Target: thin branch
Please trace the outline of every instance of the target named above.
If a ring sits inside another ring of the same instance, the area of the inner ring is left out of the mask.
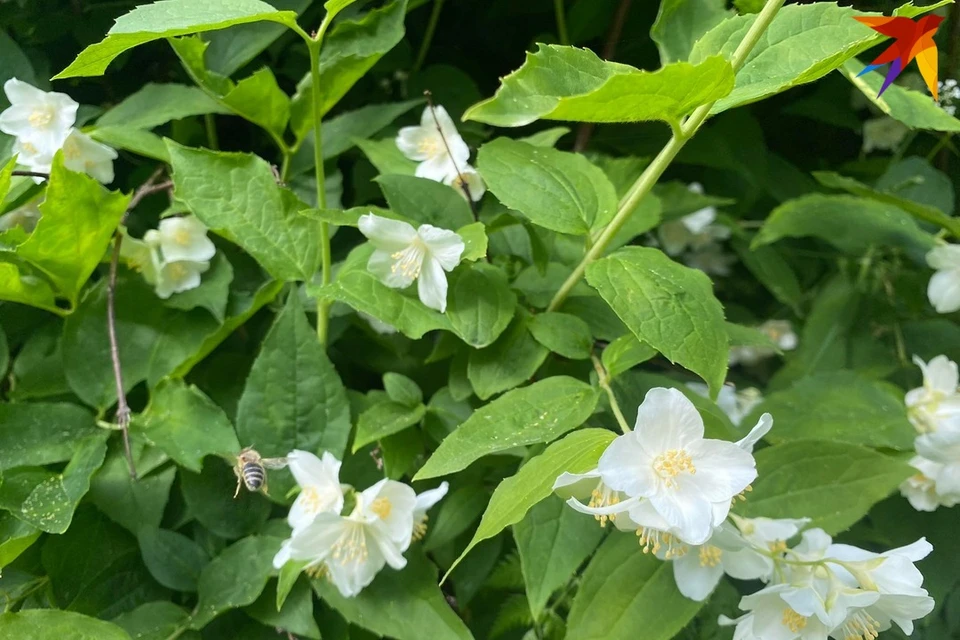
[[[434,0],[425,34],[416,59],[411,69],[411,73],[417,72],[422,66],[424,62],[431,44],[442,9],[445,0]]]
[[[107,286],[107,324],[111,358],[116,388],[117,399],[116,422],[122,433],[125,454],[131,478],[137,480],[137,475],[132,453],[129,435],[130,411],[124,390],[121,364],[116,329],[115,294],[123,236],[119,228],[114,235],[114,246],[110,264]],[[170,189],[174,184],[170,181],[154,184],[163,171],[162,166],[150,176],[147,181],[137,189],[130,201],[121,221],[121,225],[125,223],[128,216],[145,197],[158,192]]]
[[[620,408],[618,402],[610,385],[610,376],[603,366],[600,360],[596,356],[591,354],[591,359],[598,377],[598,383],[606,392],[612,410],[623,434],[629,433],[631,429]]]
[[[610,60],[615,56],[616,46],[619,41],[633,0],[620,0],[608,32],[602,56],[604,60]],[[578,129],[573,149],[576,152],[581,152],[586,149],[595,127],[595,123],[582,123]]]
[[[12,173],[13,176],[31,177],[35,177],[40,178],[47,180],[49,179],[49,173],[31,171],[23,170],[14,170]]]
[[[457,174],[457,179],[475,219],[477,218],[477,213],[475,204],[472,198],[466,181],[455,161],[436,114],[436,109],[432,100],[432,94],[428,89],[424,93],[436,127],[454,169]]]

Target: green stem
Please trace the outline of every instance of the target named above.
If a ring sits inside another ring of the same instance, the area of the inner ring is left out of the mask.
[[[219,150],[219,144],[214,115],[209,113],[204,116],[205,127],[208,140],[208,146],[213,150]]]
[[[314,130],[313,128],[316,190],[317,205],[318,209],[326,209],[326,203],[324,164],[322,154],[322,131],[321,127],[322,111],[319,59],[323,36],[330,20],[325,19],[316,35],[308,44],[311,66]],[[320,222],[321,261],[321,285],[328,285],[331,280],[330,234],[328,222]],[[328,323],[329,301],[322,297],[317,299],[317,335],[321,345],[326,345],[328,337]]]
[[[443,5],[445,0],[434,0],[426,31],[416,59],[410,71],[415,72],[419,70],[424,62],[432,41]]]
[[[598,383],[605,391],[608,397],[609,403],[616,419],[621,429],[624,434],[629,433],[631,429],[620,408],[618,402],[612,389],[609,384],[610,377],[601,362],[596,356],[591,355],[594,367],[598,375]]]
[[[561,45],[569,45],[570,43],[566,22],[566,18],[564,6],[564,0],[554,0],[555,13],[559,39]]]
[[[674,133],[668,142],[632,186],[620,202],[615,216],[596,239],[581,261],[562,285],[548,307],[548,312],[557,310],[583,275],[587,266],[602,255],[613,238],[632,215],[637,206],[650,191],[686,143],[697,131],[709,116],[715,102],[699,106],[680,126],[671,125]],[[785,0],[769,0],[766,4],[735,51],[730,61],[734,71],[738,71],[783,4]]]

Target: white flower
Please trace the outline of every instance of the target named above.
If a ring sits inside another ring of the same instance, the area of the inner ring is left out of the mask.
[[[630,496],[624,503],[632,510],[635,502],[645,498],[685,543],[696,545],[706,542],[715,527],[725,519],[732,499],[745,490],[756,477],[755,462],[752,455],[734,443],[703,438],[703,422],[695,406],[677,389],[654,388],[649,391],[639,409],[634,431],[616,438],[599,458],[598,471],[606,487]],[[630,512],[631,519],[640,523],[638,514]]]
[[[677,220],[671,220],[660,225],[657,230],[661,246],[668,255],[675,256],[684,252],[687,248],[700,249],[706,248],[718,241],[730,237],[730,231],[726,226],[713,224],[717,214],[716,208],[711,206],[700,209]],[[703,187],[698,183],[691,183],[687,189],[696,194],[703,194]]]
[[[919,433],[927,433],[937,431],[941,425],[951,423],[960,418],[960,393],[958,393],[958,383],[960,379],[957,364],[950,360],[944,355],[938,355],[927,363],[914,354],[913,361],[923,372],[923,386],[909,391],[905,397],[905,403],[908,409],[908,417]]]
[[[921,456],[914,456],[909,463],[918,472],[899,485],[900,492],[909,502],[913,508],[919,511],[930,512],[934,511],[940,506],[954,506],[955,502],[951,504],[945,504],[942,497],[938,494],[936,486],[936,478],[944,465],[928,460]]]
[[[929,281],[927,291],[928,299],[938,313],[950,313],[960,309],[960,245],[948,244],[935,247],[926,254],[927,264],[936,271]]]
[[[0,232],[2,232],[18,226],[23,228],[26,233],[32,233],[41,216],[38,206],[39,201],[34,201],[0,216]]]
[[[901,143],[909,131],[909,127],[890,117],[883,116],[878,118],[867,120],[863,125],[863,141],[862,148],[864,153],[868,153],[874,150],[893,150]]]
[[[147,282],[154,285],[156,295],[162,299],[168,299],[171,295],[197,288],[201,283],[201,274],[206,272],[210,267],[209,262],[177,261],[175,262],[155,263],[152,270],[144,269],[143,273]]]
[[[372,582],[377,573],[387,564],[396,569],[402,569],[407,563],[402,554],[409,546],[413,529],[413,514],[416,503],[415,493],[409,486],[390,480],[382,480],[356,496],[356,505],[350,515],[345,517],[331,512],[319,513],[312,522],[293,532],[274,559],[274,567],[281,568],[288,560],[307,561],[306,570],[316,574],[324,573],[344,597],[353,597]]]
[[[53,92],[45,92],[15,78],[5,81],[4,90],[11,106],[0,114],[0,131],[16,137],[22,151],[32,150],[31,155],[52,157],[62,146],[76,118],[78,103],[65,94]]]
[[[923,576],[913,563],[925,558],[932,550],[932,546],[922,538],[913,544],[878,554],[848,545],[834,544],[827,549],[825,557],[837,563],[829,565],[836,576],[849,587],[858,587],[867,593],[874,593],[878,596],[875,602],[863,605],[861,610],[852,610],[840,627],[840,638],[872,637],[866,632],[871,631],[875,634],[890,627],[893,621],[909,636],[913,630],[913,621],[929,614],[934,609],[934,601],[922,587]]]
[[[447,494],[449,487],[448,483],[444,481],[436,488],[417,494],[416,498],[416,502],[413,514],[413,540],[419,540],[425,536],[427,529],[428,511]]]
[[[768,581],[774,574],[774,557],[781,557],[787,550],[786,542],[795,535],[811,521],[807,518],[801,519],[772,519],[763,517],[753,518],[740,517],[735,514],[730,514],[731,519],[737,528],[753,555],[747,556],[748,551],[743,552],[745,558],[751,561],[751,567],[756,575],[752,577]]]
[[[446,310],[447,282],[445,271],[451,271],[458,265],[465,246],[460,236],[454,232],[425,224],[416,229],[406,222],[385,218],[372,214],[366,214],[359,219],[359,229],[368,238],[375,249],[368,262],[368,269],[387,286],[393,288],[405,288],[418,279],[418,296],[424,305],[442,312]]]
[[[103,184],[108,184],[114,181],[114,173],[113,162],[118,156],[117,152],[109,146],[100,143],[79,131],[73,128],[62,145],[64,167],[73,171],[85,173]]]
[[[851,607],[864,606],[877,599],[878,595],[852,591],[837,593],[825,593],[814,584],[775,584],[742,598],[740,602],[740,608],[750,613],[736,621],[738,638],[770,640],[826,640],[827,636],[845,617]],[[831,606],[829,611],[824,601],[832,596]]]
[[[957,422],[953,422],[950,426],[933,433],[924,434],[916,438],[915,447],[918,454],[928,460],[941,465],[935,472],[936,493],[948,502],[956,502],[960,497],[960,435]]]
[[[216,250],[215,245],[207,236],[207,229],[203,223],[193,215],[165,218],[160,221],[157,230],[150,230],[144,235],[144,239],[147,243],[159,248],[164,263],[187,261],[192,262],[207,262],[214,257]]]
[[[939,102],[941,107],[948,115],[955,116],[957,112],[957,107],[960,106],[960,89],[957,79],[949,78],[939,83]]]
[[[744,417],[763,401],[762,393],[757,389],[750,387],[738,392],[732,383],[727,383],[721,389],[716,400],[716,404],[728,417],[735,426],[739,426]],[[706,384],[697,382],[687,382],[686,386],[702,397],[709,398],[709,389]]]
[[[485,184],[479,174],[474,168],[467,164],[460,168],[459,173],[455,172],[444,179],[443,182],[453,187],[462,196],[466,199],[468,192],[471,200],[479,202],[486,190]]]
[[[686,254],[683,259],[684,263],[690,267],[711,275],[724,276],[731,275],[730,267],[738,260],[734,255],[723,251],[722,247],[717,243],[712,243],[694,250]]]
[[[288,465],[301,490],[288,513],[288,524],[295,531],[308,524],[320,513],[331,513],[339,515],[344,505],[344,495],[339,479],[340,461],[328,452],[324,452],[321,459],[310,452],[295,450],[288,454]]]
[[[453,121],[442,106],[433,107],[427,106],[422,114],[420,126],[405,127],[400,130],[396,139],[397,146],[405,156],[420,163],[415,172],[416,176],[444,183],[449,179],[456,178],[457,168],[463,169],[467,164],[470,153],[468,147],[459,134]]]
[[[794,350],[798,344],[798,338],[790,321],[786,320],[767,320],[756,328],[769,337],[772,342],[782,351]],[[730,349],[729,364],[732,366],[736,364],[755,365],[764,359],[775,355],[776,351],[770,348],[757,346],[735,346]]]

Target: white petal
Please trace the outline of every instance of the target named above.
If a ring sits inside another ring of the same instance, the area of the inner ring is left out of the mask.
[[[692,600],[700,602],[704,601],[716,587],[723,575],[723,568],[719,563],[713,566],[702,564],[697,549],[692,549],[687,553],[673,560],[673,571],[675,582],[681,594]]]
[[[716,209],[713,207],[706,207],[685,216],[680,220],[690,233],[695,234],[699,234],[705,230],[716,218]]]
[[[758,422],[752,430],[742,439],[735,444],[748,453],[752,453],[754,446],[771,430],[773,423],[772,415],[768,413],[763,413]]]
[[[602,507],[591,507],[582,503],[575,498],[569,498],[566,502],[568,506],[581,513],[597,516],[618,514],[630,511],[633,507],[637,505],[640,499],[638,498],[629,498],[615,504]]]
[[[703,438],[703,421],[692,402],[678,390],[658,387],[648,391],[643,402],[639,407],[633,436],[650,455],[654,457],[668,450],[685,448],[691,443]]]
[[[437,260],[443,269],[448,272],[454,269],[459,263],[465,246],[461,237],[457,233],[430,225],[424,224],[418,228],[417,233],[428,249],[430,256]]]
[[[561,498],[565,500],[573,497],[581,500],[589,498],[592,492],[597,486],[601,479],[598,468],[582,474],[575,474],[567,472],[562,473],[555,481],[553,487],[553,491]]]
[[[408,223],[371,214],[365,214],[359,218],[358,227],[362,234],[367,237],[374,247],[389,254],[403,250],[411,244],[416,237],[416,230]]]
[[[690,492],[683,492],[679,491],[660,491],[649,498],[650,502],[659,513],[671,526],[681,540],[692,545],[701,545],[709,539],[713,530],[712,506],[710,502]]]
[[[926,256],[927,265],[936,270],[949,270],[960,269],[960,245],[949,244],[936,247],[928,252]]]
[[[432,156],[419,164],[415,171],[415,176],[418,177],[435,181],[445,183],[456,178],[458,166],[453,162],[448,154],[445,153],[441,155]]]
[[[686,450],[692,458],[696,473],[689,475],[686,481],[698,488],[702,496],[712,503],[731,499],[744,490],[757,476],[753,455],[742,449],[736,444],[719,440],[702,440],[689,445]]]
[[[424,305],[444,313],[447,305],[447,292],[448,288],[447,279],[442,267],[438,261],[430,255],[424,259],[418,282],[418,292],[419,298]]]
[[[421,493],[416,495],[416,503],[415,514],[424,514],[445,496],[449,489],[449,482],[443,481],[438,487]]]
[[[398,149],[408,158],[417,161],[423,161],[428,159],[432,155],[427,151],[434,146],[434,138],[437,137],[436,131],[431,129],[420,126],[410,126],[401,128],[395,140]]]
[[[162,219],[158,226],[161,248],[165,261],[208,261],[214,257],[216,250],[215,246],[207,236],[207,227],[193,215],[178,217],[173,217]]]
[[[613,440],[598,460],[598,469],[605,485],[617,491],[621,491],[632,497],[650,497],[656,492],[659,480],[653,468],[653,459],[632,433],[619,436]]]
[[[376,249],[371,255],[366,268],[382,282],[382,283],[391,288],[403,289],[411,285],[416,278],[412,271],[395,268],[397,261],[390,253]]]
[[[744,549],[739,551],[725,551],[722,558],[724,572],[734,578],[742,580],[765,579],[773,573],[774,565],[772,560],[752,549]]]
[[[371,537],[386,561],[391,567],[398,570],[405,567],[406,561],[402,554],[402,549],[384,533],[380,530],[376,528],[371,528]]]
[[[938,313],[950,313],[960,309],[960,271],[952,270],[950,271],[938,271],[930,279],[927,290],[928,298]]]

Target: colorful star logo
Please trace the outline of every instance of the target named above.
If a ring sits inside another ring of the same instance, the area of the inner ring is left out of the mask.
[[[878,98],[914,58],[934,99],[938,100],[938,53],[933,37],[944,18],[936,15],[926,15],[916,21],[905,17],[855,17],[855,19],[882,34],[896,39],[891,45],[857,75],[862,75],[879,67],[889,63],[890,67],[878,95]]]

